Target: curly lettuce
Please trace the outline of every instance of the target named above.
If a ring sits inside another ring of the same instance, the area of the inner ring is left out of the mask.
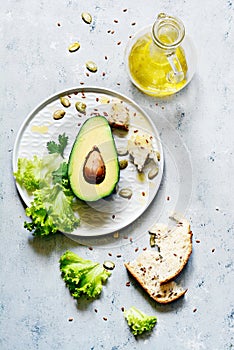
[[[58,183],[53,186],[54,187],[47,186],[35,191],[34,194],[34,199],[30,207],[26,208],[26,215],[31,217],[32,222],[25,222],[24,227],[30,231],[33,231],[33,235],[38,236],[43,236],[51,234],[60,231],[66,233],[71,233],[74,229],[78,227],[80,221],[78,217],[76,217],[72,209],[73,196],[71,196],[68,189],[68,196],[62,185]]]
[[[76,299],[80,298],[83,295],[87,295],[88,297],[95,298],[101,293],[103,285],[111,274],[111,273],[104,268],[100,263],[93,262],[90,260],[86,260],[71,251],[66,251],[60,258],[60,268],[62,275],[62,277],[66,284],[72,296]]]
[[[37,157],[39,156],[34,155],[32,159],[23,158],[19,158],[17,165],[17,170],[14,174],[16,180],[20,186],[24,188],[30,193],[35,191],[52,182],[52,172],[56,170],[60,166],[62,158],[57,154],[50,154],[52,155],[47,155],[42,158]]]
[[[135,335],[139,335],[147,331],[151,331],[154,327],[158,319],[154,316],[150,316],[144,313],[140,310],[133,306],[129,309],[124,311],[124,315],[133,334]]]

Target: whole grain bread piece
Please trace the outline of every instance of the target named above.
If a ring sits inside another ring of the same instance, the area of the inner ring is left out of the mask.
[[[128,271],[133,275],[152,298],[161,303],[167,303],[177,299],[185,294],[186,290],[174,282],[172,281],[182,270],[186,264],[192,252],[192,233],[190,230],[190,225],[187,220],[174,214],[173,219],[177,221],[176,227],[169,228],[167,225],[161,224],[157,224],[152,227],[149,232],[155,236],[155,241],[159,251],[152,250],[143,252],[134,261],[124,264]]]
[[[114,103],[112,106],[111,111],[107,118],[108,121],[111,127],[114,128],[123,130],[128,131],[129,129],[129,111],[127,107],[126,107],[121,103]]]
[[[150,260],[152,259],[153,263],[158,271],[158,277],[161,284],[169,281],[175,278],[183,269],[187,263],[192,252],[192,233],[190,227],[190,223],[183,217],[175,213],[170,217],[177,222],[176,227],[169,227],[164,224],[155,224],[149,231],[150,235],[154,235],[155,241],[158,251],[152,251],[151,255]]]
[[[142,261],[142,266],[132,263],[126,263],[125,266],[130,273],[139,283],[151,297],[159,303],[164,304],[169,303],[176,300],[181,297],[186,293],[187,289],[182,288],[180,285],[173,281],[163,284],[158,281],[157,276],[152,269],[144,267],[144,258]]]

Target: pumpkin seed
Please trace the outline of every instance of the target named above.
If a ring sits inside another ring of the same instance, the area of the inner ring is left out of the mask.
[[[56,120],[62,119],[65,115],[66,112],[63,110],[56,110],[53,115],[53,118]]]
[[[154,234],[150,234],[150,245],[151,247],[155,247],[156,245],[155,238],[156,238]]]
[[[60,97],[60,101],[63,106],[67,108],[67,106],[68,108],[71,104],[68,98],[64,97]]]
[[[75,103],[75,106],[78,112],[83,113],[87,112],[86,111],[86,104],[82,102],[79,102],[79,101]]]
[[[87,12],[83,12],[81,15],[83,21],[88,24],[91,24],[92,20],[92,18],[91,14]]]
[[[121,147],[120,146],[117,150],[118,155],[120,156],[124,156],[128,154],[128,152],[127,148]]]
[[[71,44],[70,44],[68,48],[69,52],[73,52],[77,51],[80,47],[80,43],[79,42],[75,42]]]
[[[115,263],[111,261],[104,261],[103,266],[105,269],[109,270],[113,270],[115,267]]]
[[[98,67],[97,66],[95,62],[91,61],[87,61],[86,63],[86,67],[89,71],[94,73],[97,72]]]
[[[156,167],[154,167],[150,170],[148,174],[148,178],[151,180],[156,177],[159,171],[159,168],[155,166]]]
[[[132,196],[132,190],[127,188],[123,188],[125,189],[120,190],[119,195],[124,198],[130,199]]]
[[[125,160],[120,160],[119,162],[119,166],[121,170],[126,168],[128,165],[128,160],[124,159]]]

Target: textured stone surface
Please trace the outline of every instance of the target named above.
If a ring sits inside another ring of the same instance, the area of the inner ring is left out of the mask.
[[[1,22],[0,26],[1,58],[0,68],[1,80],[1,144],[0,157],[2,170],[0,183],[1,243],[0,263],[1,267],[0,298],[0,346],[1,350],[18,349],[111,350],[138,349],[179,350],[196,349],[229,350],[233,348],[234,307],[231,287],[233,283],[233,229],[234,186],[232,180],[234,171],[233,148],[233,57],[234,53],[233,34],[233,1],[166,1],[149,2],[138,0],[137,5],[132,1],[79,1],[72,0],[42,1],[1,1]],[[113,89],[132,98],[149,112],[161,133],[165,154],[165,174],[159,193],[147,212],[132,225],[118,234],[120,238],[108,237],[97,242],[81,242],[94,245],[93,251],[61,235],[43,239],[34,238],[22,227],[25,219],[24,208],[15,189],[11,163],[13,147],[17,132],[29,112],[40,102],[57,91],[80,85],[81,81],[87,86],[100,86]],[[162,11],[176,15],[182,19],[197,48],[198,58],[197,73],[189,86],[175,96],[161,100],[143,95],[132,86],[126,74],[124,63],[124,50],[129,36],[142,27],[153,22],[157,13]],[[157,219],[165,221],[170,210],[176,208],[183,210],[191,221],[194,238],[194,250],[188,265],[179,278],[188,289],[186,297],[171,305],[164,306],[154,303],[127,274],[122,263],[136,255],[135,248],[149,247],[147,227]],[[100,298],[92,302],[83,300],[76,303],[71,297],[60,276],[58,264],[59,256],[68,248],[84,257],[102,261],[108,258],[111,251],[116,267]],[[129,308],[133,304],[148,313],[158,316],[158,323],[150,336],[144,336],[137,339],[131,334],[121,311],[121,307]],[[88,59],[97,62],[98,72],[86,74],[85,63]],[[92,25],[85,24],[80,17],[83,11],[90,12],[93,18]],[[68,45],[78,40],[82,46],[76,53],[69,53]],[[130,287],[125,285],[130,280]]]

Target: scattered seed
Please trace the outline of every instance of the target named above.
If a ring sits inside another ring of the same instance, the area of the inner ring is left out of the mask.
[[[96,314],[98,312],[99,311],[95,308],[94,310]]]
[[[107,317],[103,317],[103,320],[106,321],[107,321]]]
[[[145,247],[144,246],[143,251],[147,250],[147,247]]]
[[[89,247],[89,251],[90,249],[92,252],[93,248],[94,247]]]
[[[118,86],[120,86],[120,83],[117,83]]]
[[[156,245],[155,239],[155,235],[151,234],[150,237],[150,245],[151,247],[155,247]]]
[[[212,254],[215,250],[215,249],[214,247],[212,250]]]
[[[155,178],[157,175],[159,171],[158,167],[156,166],[154,167],[150,170],[148,174],[148,178],[151,180]]]
[[[132,193],[133,194],[131,189],[125,188],[119,191],[119,195],[124,198],[130,199],[132,197]]]
[[[114,215],[112,215],[112,219],[115,219],[116,216]]]
[[[134,22],[130,24],[133,26],[136,25],[136,22]]]
[[[104,57],[106,61],[108,58],[107,56]]]
[[[170,199],[169,195],[168,197],[167,195],[167,201],[171,200]]]
[[[108,255],[111,256],[112,256],[112,253],[109,252]]]
[[[119,156],[124,156],[128,154],[128,152],[127,148],[121,147],[117,149],[117,152]]]
[[[196,243],[200,243],[200,240],[196,240]]]
[[[194,308],[193,310],[194,314],[197,310],[197,308]]]
[[[75,106],[78,112],[83,113],[87,112],[86,111],[86,104],[82,102],[79,102],[79,101],[75,103]]]
[[[130,281],[128,281],[127,283],[126,281],[126,286],[129,287],[130,285]]]
[[[122,12],[127,12],[127,8],[126,8],[122,10],[124,11]]]
[[[121,258],[122,255],[121,254],[117,254],[116,256],[117,258]]]
[[[103,71],[102,76],[105,76],[107,74],[104,72]]]
[[[89,73],[87,72],[86,71],[86,76],[89,77]]]
[[[119,238],[119,233],[117,232],[115,232],[113,236],[115,238]]]
[[[97,72],[98,68],[95,62],[91,61],[87,61],[86,63],[86,67],[89,71],[94,73]]]
[[[113,30],[112,29],[111,34],[114,34],[116,32]]]
[[[135,248],[135,252],[136,252],[140,249],[138,248],[139,247]]]
[[[67,113],[63,110],[56,110],[53,115],[53,118],[56,120],[62,119],[65,115]]]
[[[71,104],[68,98],[64,97],[60,97],[60,101],[63,106],[67,108],[71,105]]]
[[[145,192],[142,192],[142,196],[145,196]]]
[[[76,52],[80,47],[80,43],[79,42],[75,42],[71,44],[71,46],[70,44],[68,48],[69,52]]]
[[[119,45],[121,44],[121,41],[120,41],[116,44]]]
[[[108,30],[107,33],[111,33],[111,30]]]
[[[118,20],[116,19],[115,18],[114,23],[118,23]]]
[[[91,14],[87,12],[83,12],[81,15],[83,21],[88,24],[91,24],[92,20],[92,18]]]
[[[58,24],[56,25],[60,27],[62,25],[60,23],[56,23]]]
[[[121,311],[124,312],[125,310],[125,308],[123,307],[121,307]]]
[[[132,35],[130,35],[129,38],[130,40],[132,37]]]
[[[103,266],[105,269],[109,270],[113,270],[115,267],[115,263],[114,262],[107,260],[109,261],[104,261]]]
[[[128,165],[128,160],[124,159],[125,160],[120,160],[119,163],[119,167],[121,170],[125,169]]]
[[[84,85],[84,82],[80,82],[80,85]]]
[[[131,243],[133,242],[133,238],[131,236],[129,239]]]
[[[69,317],[68,320],[70,322],[71,322],[75,319],[73,317]]]

